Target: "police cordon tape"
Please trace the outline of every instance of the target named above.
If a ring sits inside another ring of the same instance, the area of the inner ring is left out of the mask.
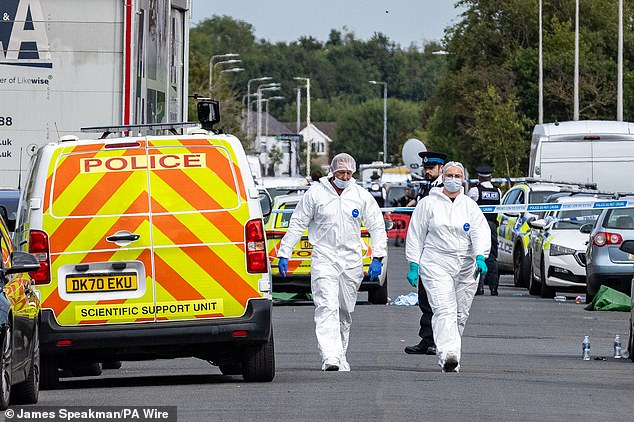
[[[549,203],[527,204],[501,205],[495,205],[479,206],[483,213],[492,213],[511,212],[516,213],[528,211],[538,212],[543,211],[572,210],[600,209],[613,208],[629,208],[634,207],[634,200],[609,200],[607,201],[584,201],[565,203]],[[381,212],[394,212],[409,213],[413,211],[415,207],[390,207],[388,208],[381,208]],[[273,210],[272,213],[291,214],[295,210]]]

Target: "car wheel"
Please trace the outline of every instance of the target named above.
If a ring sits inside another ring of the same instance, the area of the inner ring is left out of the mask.
[[[555,298],[556,293],[555,287],[547,286],[546,281],[546,275],[544,261],[543,256],[542,258],[540,266],[541,288],[540,294],[541,298]]]
[[[58,387],[59,381],[59,370],[57,360],[51,357],[41,357],[40,390],[52,390]]]
[[[627,351],[630,355],[630,359],[633,363],[634,361],[634,351],[634,334],[632,331],[632,317],[630,317],[630,340],[627,345]]]
[[[39,335],[37,323],[36,323],[32,341],[33,346],[32,357],[32,363],[26,380],[23,382],[14,386],[11,393],[11,402],[15,404],[34,404],[38,402],[40,381],[40,352]]]
[[[388,298],[388,281],[386,276],[384,284],[368,291],[368,299],[370,303],[375,304],[380,304],[382,305],[387,304]]]
[[[12,331],[10,323],[7,323],[2,341],[1,360],[0,366],[1,368],[1,375],[0,410],[4,410],[7,409],[9,404],[11,391],[12,363]]]
[[[530,261],[525,258],[522,250],[521,245],[515,248],[514,254],[513,263],[514,287],[525,287],[529,286],[530,281],[527,276],[530,270]]]
[[[537,282],[533,269],[531,264],[530,268],[530,272],[528,290],[530,295],[536,295],[540,293],[541,289],[540,283]]]
[[[275,374],[274,345],[273,332],[271,327],[271,333],[268,341],[260,346],[247,349],[243,355],[242,370],[242,375],[245,381],[250,382],[269,382],[273,380]]]

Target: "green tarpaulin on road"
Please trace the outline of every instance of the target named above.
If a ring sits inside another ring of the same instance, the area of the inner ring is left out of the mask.
[[[609,311],[624,311],[629,312],[631,309],[631,299],[628,295],[606,286],[602,285],[592,301],[585,308],[586,310]]]

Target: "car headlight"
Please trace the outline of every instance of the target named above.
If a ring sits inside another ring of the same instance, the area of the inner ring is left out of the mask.
[[[559,245],[555,244],[551,244],[550,247],[550,255],[552,256],[567,255],[573,255],[576,251],[577,250],[569,248]]]

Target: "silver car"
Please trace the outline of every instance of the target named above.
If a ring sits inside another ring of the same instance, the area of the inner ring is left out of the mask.
[[[631,281],[634,274],[634,254],[628,253],[619,248],[624,241],[634,240],[634,208],[615,208],[611,209],[604,209],[590,231],[589,226],[583,227],[583,231],[590,232],[587,251],[587,289],[586,302],[590,303],[602,284],[629,295],[631,291]],[[622,199],[634,200],[634,196]]]

